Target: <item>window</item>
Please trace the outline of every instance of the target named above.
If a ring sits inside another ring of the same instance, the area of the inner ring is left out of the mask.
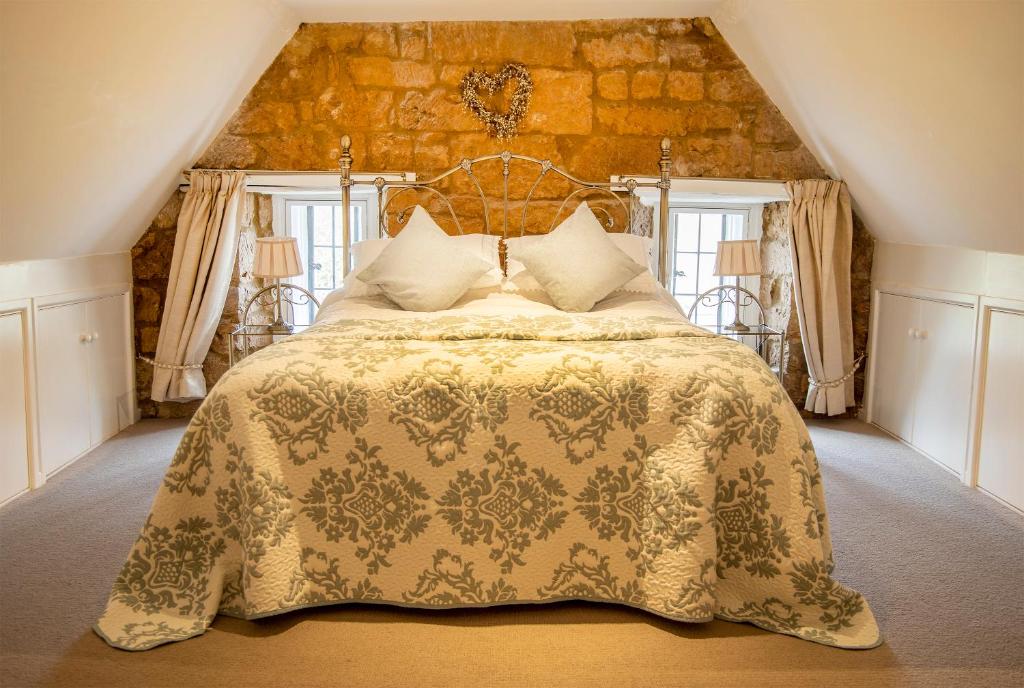
[[[727,283],[733,284],[736,277],[720,277],[713,274],[718,241],[743,239],[747,234],[749,208],[728,208],[671,206],[669,219],[672,232],[674,265],[673,269],[672,292],[686,313],[701,293],[716,286]],[[708,325],[732,322],[736,311],[731,303],[714,307],[698,305],[693,318],[695,323]]]
[[[314,198],[308,197],[284,197],[285,234],[297,238],[305,274],[293,280],[309,290],[321,301],[333,290],[341,286],[343,280],[342,259],[343,252],[341,202],[337,197]],[[353,243],[366,239],[368,232],[369,198],[352,198],[350,209],[350,225]],[[297,308],[294,314],[295,325],[308,325],[312,321],[313,309]]]

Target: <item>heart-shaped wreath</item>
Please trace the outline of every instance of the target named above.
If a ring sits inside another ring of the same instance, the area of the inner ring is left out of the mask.
[[[524,65],[517,63],[508,63],[495,75],[475,68],[464,76],[460,84],[462,102],[486,125],[489,134],[503,140],[511,138],[516,135],[518,126],[525,115],[529,106],[533,90],[533,83],[528,71]],[[496,113],[487,108],[480,96],[481,89],[491,96],[500,90],[511,80],[516,80],[517,84],[510,99],[508,111],[504,113]]]

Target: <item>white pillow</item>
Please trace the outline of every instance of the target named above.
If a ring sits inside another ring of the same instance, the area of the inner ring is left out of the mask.
[[[616,246],[588,206],[584,203],[552,232],[527,243],[513,244],[511,257],[523,264],[528,272],[544,289],[558,308],[565,311],[582,312],[591,310],[596,303],[624,285],[646,269]]]
[[[358,242],[351,246],[353,265],[352,269],[346,277],[338,292],[340,298],[352,298],[378,295],[383,293],[378,286],[366,283],[358,279],[358,275],[379,256],[384,249],[393,239],[369,239]],[[472,252],[492,265],[492,268],[475,282],[469,289],[484,289],[500,286],[502,279],[499,254],[499,237],[485,234],[467,234],[450,237],[453,243]]]
[[[440,228],[423,208],[417,206],[405,228],[383,248],[378,257],[357,275],[357,279],[367,284],[378,286],[387,297],[407,311],[434,311],[446,309],[456,301],[483,276],[493,269],[494,265],[457,243]]]

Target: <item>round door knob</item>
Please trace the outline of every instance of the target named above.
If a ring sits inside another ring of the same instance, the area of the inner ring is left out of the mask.
[[[100,337],[99,333],[97,332],[93,332],[92,336],[91,341],[95,341],[99,339]]]
[[[88,343],[90,340],[90,336],[84,333],[80,335],[80,342],[83,343]]]
[[[928,331],[926,330],[919,330],[918,333],[918,338],[923,340],[928,338]]]
[[[917,330],[911,327],[908,331],[908,336],[912,338],[917,338]]]

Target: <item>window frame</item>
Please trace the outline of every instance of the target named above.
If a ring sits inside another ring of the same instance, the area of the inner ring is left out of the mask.
[[[670,201],[669,205],[668,220],[670,229],[668,233],[670,244],[668,250],[671,257],[670,270],[670,280],[667,288],[672,297],[683,307],[680,297],[691,297],[695,299],[701,293],[700,289],[699,272],[695,279],[694,287],[699,290],[693,294],[688,293],[680,294],[675,293],[677,266],[677,259],[680,253],[677,249],[677,215],[686,213],[691,214],[714,213],[743,215],[743,225],[739,239],[760,239],[763,203],[739,203],[717,202],[711,203],[692,201],[688,202]],[[760,280],[759,276],[740,276],[740,285],[757,294],[759,292]],[[740,315],[743,319],[757,316],[757,307],[752,305],[741,308]],[[701,255],[709,255],[706,251],[700,251],[700,237],[698,236],[697,252],[689,251],[683,252],[697,255],[698,267]],[[718,277],[718,285],[732,283],[735,278]],[[722,306],[719,305],[716,315],[716,323],[722,325]],[[725,229],[723,220],[723,235]]]

